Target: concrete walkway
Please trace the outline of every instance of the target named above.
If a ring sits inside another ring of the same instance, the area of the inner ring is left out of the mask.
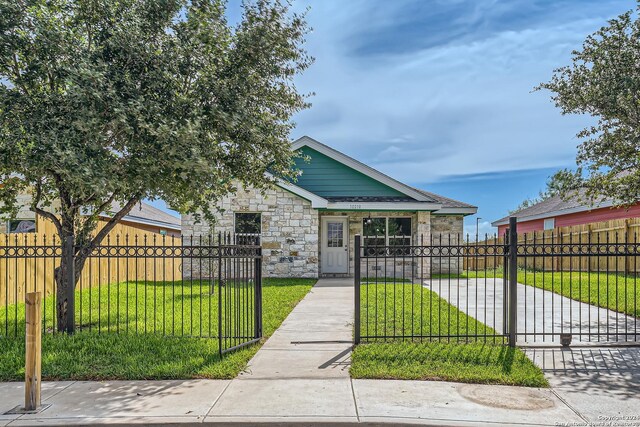
[[[356,410],[348,371],[352,342],[353,314],[353,289],[351,280],[344,279],[328,280],[319,280],[310,292],[296,307],[250,362],[245,372],[232,382],[210,412],[210,416],[222,421],[235,421],[248,418],[253,421],[270,419],[279,421],[296,420],[325,420],[356,421]]]
[[[632,389],[634,382],[621,388],[626,397],[618,406],[619,394],[599,400],[610,406],[592,406],[599,399],[586,400],[587,384],[576,382],[572,387],[566,376],[557,378],[558,390],[568,390],[565,395],[553,389],[535,389],[518,387],[464,384],[444,382],[377,380],[351,380],[348,375],[353,309],[353,290],[350,280],[321,280],[295,309],[251,361],[246,371],[234,380],[74,382],[49,382],[43,385],[43,402],[53,405],[38,415],[0,415],[0,425],[146,424],[234,423],[248,425],[259,423],[292,423],[332,425],[369,424],[405,424],[477,426],[482,425],[558,425],[564,423],[583,424],[587,421],[597,421],[599,416],[633,415],[640,404]],[[23,401],[22,383],[0,383],[0,414]],[[544,360],[558,356],[535,356]],[[560,384],[563,379],[570,385]],[[606,390],[605,383],[599,389]]]
[[[543,289],[518,283],[517,287],[518,297],[518,343],[541,344],[559,344],[559,333],[573,333],[573,343],[586,342],[608,343],[630,341],[640,341],[640,321],[625,314],[577,301]],[[502,279],[444,279],[425,282],[425,286],[464,312],[500,332],[504,331],[503,314],[504,283]]]

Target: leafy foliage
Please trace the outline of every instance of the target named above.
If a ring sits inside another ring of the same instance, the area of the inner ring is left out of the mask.
[[[553,92],[552,99],[563,114],[587,114],[597,118],[597,123],[580,131],[577,136],[583,140],[579,147],[577,158],[577,171],[563,170],[555,175],[563,194],[575,193],[577,189],[584,188],[584,198],[593,202],[605,197],[613,198],[617,205],[631,205],[640,199],[640,83],[640,20],[631,10],[613,19],[595,33],[587,37],[581,49],[572,53],[572,64],[555,70],[551,80],[538,86],[538,90],[547,89]]]
[[[308,105],[297,91],[292,79],[312,62],[302,47],[307,28],[304,18],[291,12],[280,0],[257,0],[245,3],[241,22],[233,28],[226,21],[224,0],[0,0],[0,211],[11,217],[18,209],[18,194],[32,192],[31,209],[54,223],[61,238],[75,237],[75,283],[79,278],[88,254],[140,200],[161,198],[178,211],[212,219],[211,205],[234,189],[234,182],[263,189],[269,185],[268,172],[284,177],[292,176],[293,163],[288,137],[293,125],[291,116]],[[68,257],[64,257],[56,271],[59,329],[72,331],[67,312],[67,298],[73,298]],[[98,216],[114,206],[121,206],[97,233]]]
[[[143,198],[161,198],[180,212],[210,215],[211,205],[234,188],[231,177],[243,184],[264,188],[269,184],[265,174],[268,170],[285,178],[293,173],[288,139],[292,114],[308,106],[293,84],[293,78],[311,63],[302,46],[307,28],[303,17],[294,14],[278,1],[261,0],[245,3],[242,21],[233,29],[225,20],[225,3],[221,0],[126,0],[111,2],[88,0],[4,0],[0,2],[0,168],[2,212],[9,216],[17,211],[16,195],[27,190],[33,193],[32,209],[55,222],[61,237],[74,234],[78,243],[85,244],[95,229],[97,216],[118,201],[124,214]],[[54,202],[60,217],[49,214]]]

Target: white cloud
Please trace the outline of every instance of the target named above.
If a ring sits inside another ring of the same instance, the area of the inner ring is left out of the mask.
[[[589,122],[586,118],[562,116],[550,101],[548,93],[531,93],[533,86],[550,78],[553,69],[569,62],[571,50],[580,46],[582,39],[605,22],[601,16],[589,17],[559,24],[540,25],[518,31],[505,31],[464,43],[452,43],[399,55],[372,57],[357,57],[348,49],[346,41],[367,29],[373,19],[385,19],[386,14],[371,12],[371,2],[323,2],[314,3],[309,18],[316,31],[309,36],[309,49],[318,61],[300,80],[299,87],[317,94],[312,100],[313,107],[296,117],[299,125],[293,136],[307,134],[374,166],[398,179],[410,182],[428,182],[452,175],[566,166],[574,163],[576,144],[575,133]],[[364,14],[369,20],[358,18]]]

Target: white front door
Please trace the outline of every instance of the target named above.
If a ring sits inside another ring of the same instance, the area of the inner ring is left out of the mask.
[[[348,253],[348,219],[345,217],[338,217],[332,218],[326,217],[322,219],[322,234],[321,263],[322,273],[348,273],[349,260]]]

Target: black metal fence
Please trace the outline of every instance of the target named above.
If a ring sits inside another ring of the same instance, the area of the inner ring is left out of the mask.
[[[218,339],[220,355],[259,340],[262,335],[262,254],[256,240],[246,236],[218,235],[219,236],[173,238],[160,236],[148,237],[109,237],[89,255],[75,289],[74,325],[76,333],[158,334],[164,336],[197,337]],[[0,243],[0,338],[24,337],[24,297],[27,292],[39,291],[43,293],[43,333],[57,333],[55,271],[65,253],[59,239],[40,239],[8,234]]]
[[[490,340],[504,343],[506,333],[499,325],[504,322],[504,311],[497,308],[503,306],[504,283],[500,282],[498,271],[488,272],[487,280],[471,284],[463,278],[463,266],[465,257],[502,257],[506,254],[504,245],[496,244],[477,246],[470,245],[458,236],[438,236],[411,246],[362,246],[360,236],[355,237],[355,341],[392,340],[398,339],[415,340],[428,340],[441,339],[461,341]],[[488,292],[479,292],[482,285]],[[498,325],[493,328],[487,325]]]
[[[598,343],[609,345],[640,343],[640,292],[636,270],[640,249],[637,240],[621,236],[603,241],[583,241],[579,238],[557,235],[542,239],[534,233],[518,236],[513,219],[508,234],[500,238],[470,241],[459,236],[435,236],[414,246],[364,246],[357,235],[355,245],[355,341],[402,340],[443,340],[461,342],[479,341],[515,345],[545,345]]]

